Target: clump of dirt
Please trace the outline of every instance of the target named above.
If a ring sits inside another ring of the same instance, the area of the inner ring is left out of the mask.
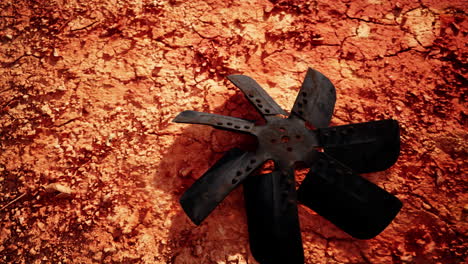
[[[238,90],[225,79],[226,74],[241,73],[254,77],[285,109],[290,109],[308,66],[327,75],[336,86],[338,99],[332,121],[334,125],[388,118],[398,119],[401,126],[402,151],[398,162],[389,170],[364,176],[401,199],[405,205],[395,220],[382,234],[371,240],[361,241],[352,238],[310,210],[299,207],[306,263],[464,263],[466,256],[468,197],[466,193],[467,121],[466,99],[467,75],[467,33],[466,2],[445,0],[397,1],[362,0],[356,1],[189,1],[167,0],[115,1],[5,0],[0,3],[0,195],[0,263],[255,263],[249,251],[247,230],[241,188],[235,191],[197,228],[182,212],[177,200],[185,189],[232,146],[249,146],[250,138],[201,126],[190,126],[170,123],[176,114],[185,109],[217,113],[252,119],[259,118]]]

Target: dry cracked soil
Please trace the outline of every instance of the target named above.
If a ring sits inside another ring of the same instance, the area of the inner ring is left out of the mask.
[[[203,126],[174,124],[170,121],[181,111],[188,109],[254,119],[259,117],[240,92],[224,77],[237,72],[253,77],[286,109],[290,109],[308,67],[313,67],[329,77],[337,88],[337,103],[331,124],[336,125],[389,118],[397,119],[401,127],[401,154],[396,164],[386,171],[362,175],[401,199],[404,207],[388,228],[373,240],[358,240],[349,236],[312,211],[300,206],[299,211],[306,263],[466,263],[468,206],[467,181],[467,114],[466,103],[467,81],[467,2],[455,0],[364,0],[320,1],[280,0],[226,1],[136,0],[1,0],[0,8],[0,263],[97,263],[256,264],[249,250],[247,228],[241,187],[230,194],[200,226],[192,225],[177,202],[182,193],[228,149],[253,143],[248,137]]]

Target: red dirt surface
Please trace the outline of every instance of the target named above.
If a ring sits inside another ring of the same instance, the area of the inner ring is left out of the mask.
[[[398,119],[401,126],[401,157],[390,170],[363,175],[401,199],[405,205],[392,224],[376,238],[364,241],[354,239],[302,205],[299,209],[306,263],[464,263],[467,259],[467,222],[468,218],[467,171],[467,38],[468,26],[466,2],[453,0],[385,1],[381,0],[337,1],[265,0],[252,1],[110,0],[69,1],[59,0],[1,0],[0,5],[0,236],[0,263],[174,263],[233,264],[256,263],[249,252],[247,228],[241,188],[236,190],[197,228],[184,214],[178,203],[179,196],[230,147],[250,144],[248,138],[202,126],[174,124],[170,121],[182,110],[189,109],[248,118],[259,117],[241,94],[224,76],[240,72],[255,78],[286,110],[291,108],[308,66],[328,75],[337,88],[337,102],[332,124],[336,125],[388,118]],[[62,195],[56,196],[50,183],[59,183]]]

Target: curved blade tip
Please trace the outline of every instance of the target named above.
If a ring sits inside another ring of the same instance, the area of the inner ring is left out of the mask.
[[[185,213],[189,218],[195,225],[199,226],[204,219],[202,219],[198,216],[196,214],[193,209],[194,209],[190,202],[189,203],[183,194],[179,201],[180,204]]]
[[[172,120],[172,122],[179,123],[187,122],[188,121],[187,119],[195,116],[195,111],[190,110],[186,110],[181,112]]]
[[[371,239],[377,236],[383,232],[391,223],[396,217],[400,211],[403,206],[402,202],[396,197],[393,198],[395,198],[394,207],[392,211],[387,216],[387,222],[383,222],[380,226],[380,227],[374,229],[367,232],[349,234],[358,239],[365,240]]]
[[[233,80],[240,78],[250,78],[249,76],[240,74],[230,74],[232,75],[228,75],[227,78],[232,81]]]

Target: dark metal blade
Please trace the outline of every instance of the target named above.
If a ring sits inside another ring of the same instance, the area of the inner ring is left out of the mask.
[[[259,263],[272,264],[303,264],[304,260],[302,243],[298,215],[294,176],[294,172],[291,170],[285,174],[279,171],[275,171],[269,174],[253,176],[249,177],[244,183],[244,193],[248,223],[250,246],[252,254]]]
[[[365,173],[385,170],[392,166],[398,159],[400,149],[399,128],[397,120],[385,120],[325,128],[317,130],[320,145],[324,147],[325,152],[354,170],[359,173]]]
[[[293,112],[317,128],[327,127],[329,125],[334,109],[336,98],[336,93],[335,88],[328,78],[316,70],[309,68],[293,107],[292,112]]]
[[[247,152],[237,149],[231,149],[219,160],[184,193],[180,200],[182,207],[191,220],[198,226],[229,193],[235,188],[253,171],[265,161],[264,155]]]
[[[173,122],[180,123],[185,123],[198,124],[209,125],[221,129],[233,131],[249,133],[253,134],[254,123],[247,120],[242,119],[233,117],[214,114],[187,110],[180,113],[177,117],[173,119]]]
[[[325,218],[352,236],[361,239],[369,239],[376,236],[386,228],[395,217],[403,205],[398,198],[358,175],[353,173],[351,169],[340,163],[325,153],[318,153],[318,158],[312,166],[309,173],[298,190],[298,198],[300,202],[312,209]]]
[[[258,111],[264,115],[278,115],[276,114],[288,115],[268,94],[255,80],[247,76],[243,75],[230,75],[226,77],[236,86],[241,90],[249,101],[255,106]]]

